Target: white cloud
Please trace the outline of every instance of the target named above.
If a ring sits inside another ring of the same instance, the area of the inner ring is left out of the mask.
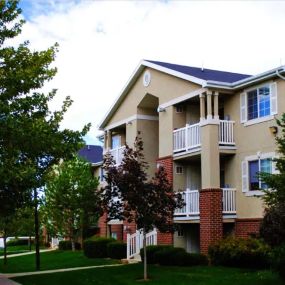
[[[57,103],[63,100],[66,95],[70,95],[75,102],[66,116],[64,126],[74,129],[80,129],[86,122],[91,122],[93,127],[88,139],[92,142],[98,133],[96,128],[127,81],[141,59],[150,59],[195,66],[217,69],[255,74],[280,65],[280,58],[285,65],[285,57],[284,53],[285,39],[283,35],[285,2],[279,1],[262,2],[234,1],[159,1],[73,1],[69,0],[61,1],[30,1],[34,12],[29,17],[19,40],[29,39],[33,48],[38,49],[44,49],[56,42],[60,43],[60,49],[55,63],[59,71],[54,80],[45,87],[59,89]]]

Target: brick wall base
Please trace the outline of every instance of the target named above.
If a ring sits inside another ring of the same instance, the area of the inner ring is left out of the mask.
[[[223,236],[223,231],[222,208],[222,190],[218,188],[211,188],[205,189],[200,190],[200,202],[199,200],[200,206],[200,252],[207,255],[209,245],[214,242],[221,239]]]
[[[252,236],[258,236],[259,234],[260,225],[262,220],[263,219],[257,218],[253,219],[237,219],[235,223],[235,236],[241,238],[248,238]]]
[[[136,222],[129,223],[126,221],[124,221],[123,226],[124,227],[123,234],[123,241],[126,242],[127,242],[127,234],[132,234],[136,232],[137,228],[136,224],[134,223]]]
[[[107,237],[107,222],[106,224],[107,217],[107,213],[105,213],[99,218],[98,222],[99,232],[99,236],[102,237]]]

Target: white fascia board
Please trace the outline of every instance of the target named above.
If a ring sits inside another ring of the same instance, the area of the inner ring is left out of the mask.
[[[114,123],[106,127],[104,130],[110,130],[122,125],[126,124],[135,120],[145,120],[158,121],[159,119],[159,117],[157,116],[153,116],[140,114],[136,114],[120,121]]]
[[[99,161],[101,162],[91,163],[92,166],[99,166],[103,165],[103,161]]]
[[[192,76],[179,72],[173,70],[159,65],[157,64],[146,61],[142,61],[142,63],[143,65],[157,70],[174,76],[179,78],[187,80],[202,86],[205,82],[205,80]]]
[[[159,108],[166,108],[170,106],[174,105],[187,100],[200,95],[201,94],[207,91],[208,90],[204,88],[200,88],[200,89],[195,90],[191,92],[181,96],[173,99],[160,105],[159,104]]]

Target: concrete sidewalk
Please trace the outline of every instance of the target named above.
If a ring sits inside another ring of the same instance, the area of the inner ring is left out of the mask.
[[[31,272],[13,273],[9,273],[1,274],[0,272],[0,281],[1,279],[2,278],[10,278],[17,277],[34,275],[47,274],[62,272],[74,271],[79,270],[91,269],[95,268],[114,267],[118,266],[122,266],[125,264],[111,264],[107,265],[101,265],[91,266],[81,267],[67,268],[50,270],[36,271]],[[0,285],[2,285],[2,283],[0,283]]]
[[[7,255],[7,258],[16,257],[26,255],[35,254],[35,251],[30,251],[22,253],[14,254]],[[41,252],[40,253],[52,251],[57,249],[44,249],[39,251]],[[0,256],[0,259],[4,259],[4,256]],[[1,282],[0,285],[2,285]]]
[[[16,283],[16,282],[9,279],[5,277],[1,277],[0,275],[0,285],[22,285],[18,283]]]

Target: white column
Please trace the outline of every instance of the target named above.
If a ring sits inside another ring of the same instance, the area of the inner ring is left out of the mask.
[[[212,92],[208,91],[207,92],[207,120],[211,120],[213,118],[212,113]]]
[[[206,120],[205,119],[205,96],[204,94],[200,94],[199,98],[200,96],[200,121]]]
[[[219,94],[216,90],[216,92],[214,92],[214,118],[215,120],[219,120],[218,107],[218,98]]]

